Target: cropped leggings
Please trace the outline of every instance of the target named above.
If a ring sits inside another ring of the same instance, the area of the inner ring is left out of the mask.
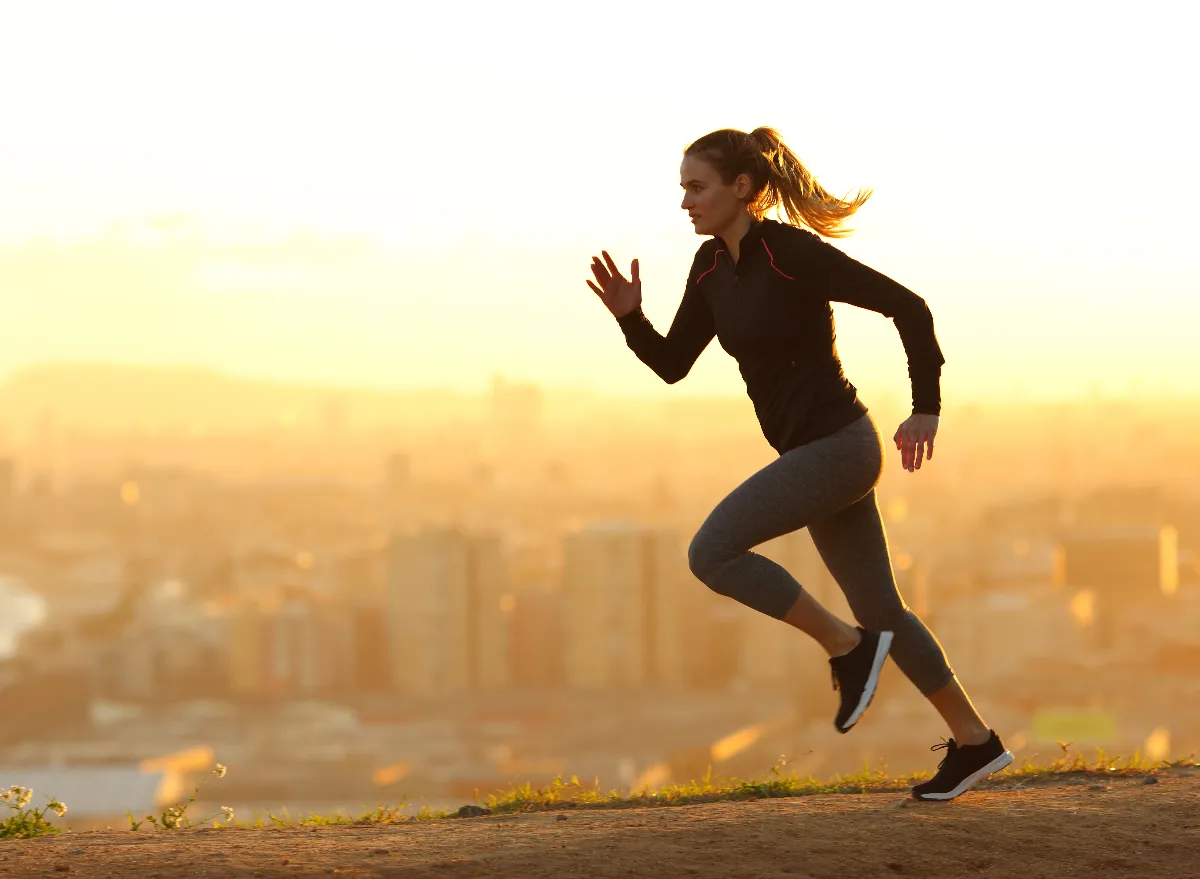
[[[772,618],[783,619],[803,588],[787,570],[751,549],[783,534],[807,527],[821,559],[843,592],[858,623],[866,629],[894,632],[890,654],[903,673],[927,696],[951,682],[954,675],[936,638],[904,601],[897,588],[875,490],[883,471],[884,447],[878,428],[869,414],[833,433],[787,452],[739,485],[713,509],[690,543],[688,554],[691,572],[708,587]]]

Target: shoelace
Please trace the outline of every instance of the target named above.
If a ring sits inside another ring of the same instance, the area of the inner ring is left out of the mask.
[[[944,740],[940,743],[935,745],[930,748],[931,752],[944,749],[947,750],[947,754],[938,765],[938,769],[941,770],[947,761],[957,750],[957,746],[952,738],[948,741]]]

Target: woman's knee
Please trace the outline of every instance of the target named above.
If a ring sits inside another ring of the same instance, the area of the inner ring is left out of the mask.
[[[732,555],[702,529],[695,534],[688,547],[688,557],[689,567],[693,575],[710,587],[715,589],[713,583],[714,575],[718,568],[730,559]]]
[[[688,562],[691,573],[703,582],[712,567],[713,553],[707,541],[701,532],[697,532],[692,539],[688,548]]]

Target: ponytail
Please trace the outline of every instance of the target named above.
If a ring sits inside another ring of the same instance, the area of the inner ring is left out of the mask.
[[[784,213],[790,225],[805,226],[825,237],[840,238],[851,234],[852,229],[840,228],[841,223],[856,212],[872,194],[872,189],[860,190],[852,200],[842,200],[825,190],[787,146],[774,128],[760,127],[748,133],[732,129],[717,130],[697,140],[685,150],[685,155],[698,155],[714,166],[724,183],[730,184],[742,173],[748,174],[752,182],[748,211],[759,220],[771,209]]]

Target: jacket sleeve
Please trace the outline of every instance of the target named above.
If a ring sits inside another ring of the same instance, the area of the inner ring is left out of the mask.
[[[711,308],[697,285],[697,268],[700,258],[699,251],[689,274],[682,299],[671,325],[665,337],[655,329],[640,307],[616,320],[624,335],[628,346],[636,356],[668,384],[676,383],[686,376],[700,355],[715,335],[715,327]]]
[[[806,248],[803,261],[806,280],[811,280],[827,299],[847,303],[879,313],[892,319],[898,331],[907,356],[914,413],[940,414],[940,383],[941,367],[945,361],[935,334],[932,314],[924,300],[914,292],[883,274],[859,262],[814,234],[810,246]]]

